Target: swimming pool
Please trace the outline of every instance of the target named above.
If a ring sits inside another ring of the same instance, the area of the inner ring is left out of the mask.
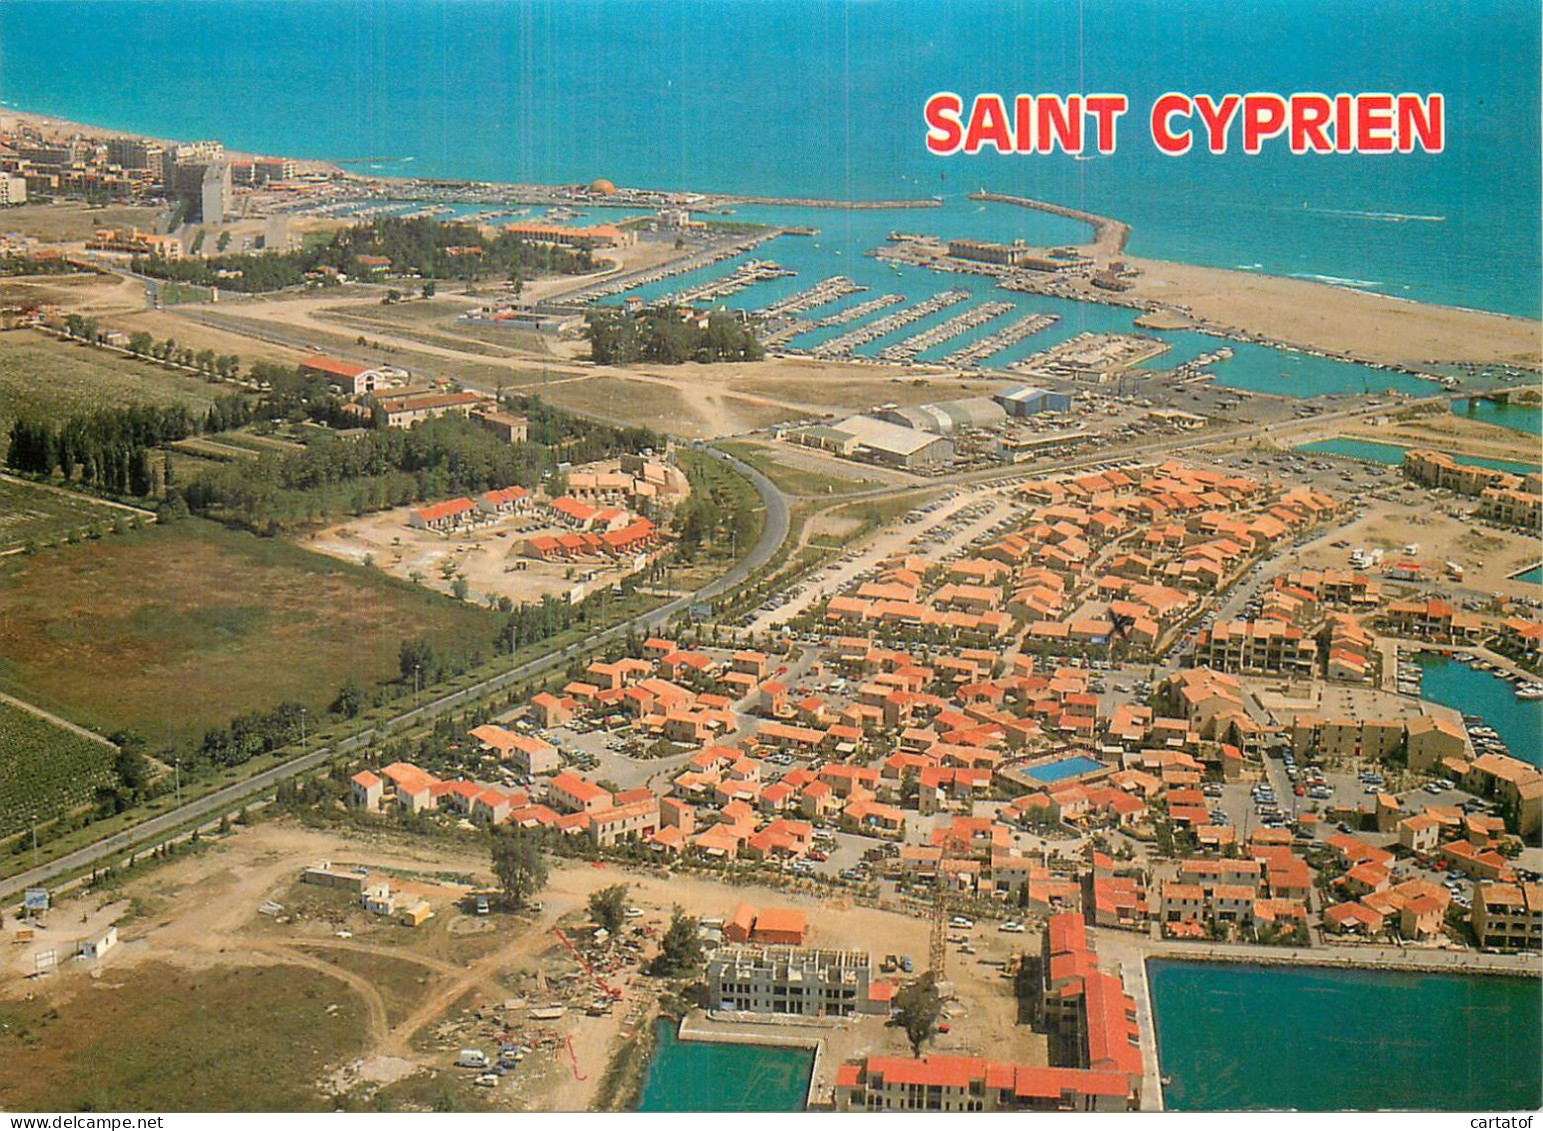
[[[1103,763],[1083,756],[1076,756],[1026,769],[1024,772],[1027,776],[1044,783],[1049,783],[1072,777],[1076,777],[1106,768]]]

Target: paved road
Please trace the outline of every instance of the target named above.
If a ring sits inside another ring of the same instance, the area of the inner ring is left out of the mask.
[[[786,501],[772,482],[761,473],[726,454],[710,449],[705,453],[747,475],[754,484],[766,508],[766,522],[759,540],[746,556],[722,576],[691,595],[678,598],[630,622],[622,622],[590,638],[583,646],[572,645],[560,651],[519,665],[455,693],[441,696],[392,718],[387,725],[407,724],[432,718],[480,698],[493,691],[567,663],[575,655],[625,636],[631,624],[652,630],[690,606],[736,587],[772,557],[789,533],[789,517]],[[27,887],[43,886],[63,876],[84,870],[136,845],[152,843],[198,820],[213,819],[274,788],[279,782],[317,768],[335,756],[365,748],[378,735],[374,728],[279,764],[197,800],[186,803],[124,831],[28,871],[0,881],[0,901],[9,898]]]

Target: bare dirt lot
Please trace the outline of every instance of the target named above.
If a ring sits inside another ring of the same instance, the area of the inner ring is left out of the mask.
[[[1538,541],[1524,532],[1470,522],[1432,508],[1423,493],[1410,492],[1411,504],[1376,503],[1364,516],[1336,531],[1338,541],[1386,551],[1391,561],[1410,556],[1426,565],[1428,573],[1439,578],[1444,561],[1453,560],[1464,567],[1463,589],[1493,593],[1502,597],[1536,597],[1537,586],[1511,579],[1512,575],[1539,562]],[[1321,540],[1299,557],[1300,567],[1316,569],[1347,569],[1349,550]],[[1419,554],[1401,555],[1404,546],[1418,544]]]
[[[128,880],[110,899],[94,894],[56,904],[37,944],[7,948],[0,979],[0,1104],[71,1109],[82,1103],[181,1110],[424,1109],[581,1110],[588,1105],[613,1050],[644,1022],[658,983],[639,972],[674,904],[702,917],[725,917],[739,901],[807,909],[814,945],[908,953],[924,963],[929,928],[924,918],[688,876],[555,861],[537,916],[476,916],[458,910],[453,900],[467,885],[491,883],[480,839],[450,842],[363,831],[319,831],[281,820],[253,826]],[[978,956],[952,958],[949,973],[958,994],[941,1048],[1029,1060],[1043,1057],[1043,1041],[1014,1023],[1015,1007],[999,967],[983,965],[1023,946],[981,927]],[[644,915],[597,972],[624,995],[609,1016],[586,1016],[582,1006],[597,992],[550,929],[559,923],[578,938],[589,893],[620,881]],[[349,891],[297,883],[304,867],[321,860],[362,863],[373,876],[430,899],[435,916],[417,930],[366,914]],[[94,967],[66,960],[54,976],[30,979],[37,949],[92,935],[116,919],[122,942]],[[490,1090],[472,1085],[473,1072],[452,1067],[460,1047],[494,1052],[505,1039],[529,1049],[519,1066]],[[858,1027],[868,1048],[898,1049],[899,1033],[868,1021]],[[267,1068],[234,1081],[218,1066],[254,1060],[234,1053],[243,1041]],[[537,1022],[527,1009],[553,1000],[570,1003],[562,1018]],[[113,1024],[94,1023],[107,1001]],[[89,1058],[91,1074],[74,1071]]]
[[[343,560],[372,565],[390,574],[449,595],[457,575],[466,577],[469,601],[482,604],[490,597],[508,596],[517,603],[539,601],[545,594],[564,598],[576,584],[592,581],[596,587],[618,581],[627,571],[587,564],[542,563],[521,553],[526,538],[566,532],[536,517],[512,517],[447,535],[410,527],[410,507],[371,515],[317,532],[305,544],[307,548]]]
[[[99,228],[137,227],[143,230],[154,230],[160,210],[152,206],[115,205],[106,207],[93,207],[78,201],[59,201],[48,203],[31,203],[6,210],[4,220],[4,229],[47,242],[85,241]]]

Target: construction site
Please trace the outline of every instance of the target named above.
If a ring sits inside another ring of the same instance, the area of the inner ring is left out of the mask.
[[[734,910],[744,901],[785,908],[807,926],[808,945],[867,955],[874,981],[900,982],[902,959],[916,971],[942,968],[951,991],[933,1051],[1045,1064],[1045,1037],[1020,1024],[1011,973],[1020,951],[1036,949],[1037,939],[958,927],[911,906],[891,910],[669,871],[552,859],[548,883],[531,910],[517,914],[500,911],[483,838],[427,841],[393,833],[317,831],[278,818],[203,841],[195,852],[140,870],[114,888],[61,896],[43,919],[11,928],[0,962],[0,1021],[37,1039],[9,1046],[0,1061],[0,1105],[74,1105],[94,1096],[120,1107],[221,1106],[224,1068],[210,1050],[238,1050],[251,1039],[250,1011],[262,1010],[275,1061],[268,1078],[245,1076],[239,1091],[243,1110],[582,1110],[631,1100],[607,1070],[642,1049],[673,984],[645,973],[675,906],[700,919],[708,945],[727,945]],[[777,1042],[779,1032],[827,1046],[819,1062],[830,1070],[851,1057],[907,1054],[906,1035],[881,1013],[849,1018],[773,1019],[695,1009],[685,1032],[705,1040]],[[628,885],[627,924],[613,935],[595,928],[586,908],[590,894],[615,884]],[[83,1078],[74,1064],[127,1043],[141,1051],[130,1064],[103,1056],[103,1067]],[[109,1025],[72,1025],[69,1019],[106,1008]],[[116,945],[87,949],[78,944],[110,935]],[[240,1010],[223,1009],[227,994],[249,1003]],[[191,1025],[201,1038],[191,1046],[179,1038]],[[880,938],[886,954],[867,954]]]

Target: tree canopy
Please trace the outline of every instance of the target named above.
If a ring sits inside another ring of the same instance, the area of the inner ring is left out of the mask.
[[[586,336],[590,339],[592,359],[601,364],[625,365],[643,361],[678,365],[688,361],[711,362],[759,361],[765,354],[751,329],[725,310],[712,312],[703,323],[698,313],[689,307],[661,306],[635,312],[601,308],[593,309],[587,317]]]
[[[573,274],[594,270],[593,250],[528,241],[508,231],[490,237],[475,224],[426,218],[383,217],[339,230],[329,241],[291,252],[240,254],[170,260],[158,256],[134,257],[131,269],[153,277],[247,293],[271,291],[299,285],[323,270],[354,276],[372,270],[359,262],[361,256],[387,259],[389,274],[465,280],[470,283],[489,277],[513,280],[543,274]],[[431,283],[424,296],[434,293]]]
[[[919,1057],[923,1044],[933,1035],[942,1011],[942,1002],[932,975],[928,973],[902,988],[896,996],[896,1021],[905,1031],[914,1055]]]
[[[513,829],[506,833],[495,834],[491,843],[492,868],[510,907],[517,909],[525,907],[533,896],[545,886],[547,875],[547,866],[535,837],[523,829]]]
[[[653,963],[653,972],[666,976],[677,976],[694,970],[702,961],[703,949],[699,933],[699,921],[696,917],[687,915],[682,907],[676,905],[673,910],[671,921],[661,940],[659,953]]]
[[[591,918],[600,926],[614,935],[624,924],[628,905],[629,889],[624,883],[607,887],[591,894],[588,901],[588,908]]]

